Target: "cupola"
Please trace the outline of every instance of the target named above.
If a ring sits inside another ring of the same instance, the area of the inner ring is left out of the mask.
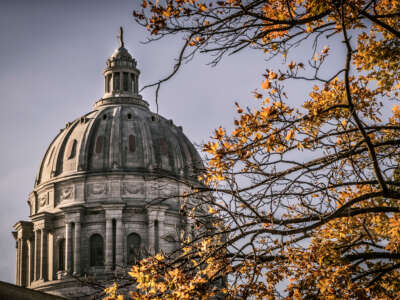
[[[142,99],[142,98],[139,94],[139,89],[138,84],[140,71],[137,68],[137,63],[125,47],[123,36],[123,28],[120,26],[120,32],[118,36],[120,44],[120,47],[115,50],[106,63],[106,67],[103,73],[105,80],[105,92],[103,98],[95,103],[95,107],[103,105],[130,103],[134,102],[135,103],[143,106],[148,107],[148,103]]]

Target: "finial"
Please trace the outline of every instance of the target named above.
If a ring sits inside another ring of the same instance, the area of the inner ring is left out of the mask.
[[[124,47],[123,34],[123,29],[121,25],[118,37],[120,42],[120,48],[123,48]]]

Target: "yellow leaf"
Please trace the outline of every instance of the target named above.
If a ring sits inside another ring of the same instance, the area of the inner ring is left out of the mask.
[[[261,84],[261,88],[264,90],[269,89],[270,87],[270,83],[268,79],[264,79],[266,80]]]
[[[288,66],[291,70],[295,68],[296,66],[296,64],[292,61],[291,61]]]
[[[199,9],[204,12],[205,10],[206,12],[207,7],[203,4],[200,3],[199,5]]]
[[[287,134],[286,138],[284,138],[288,141],[292,140],[294,137],[294,131],[292,128]]]

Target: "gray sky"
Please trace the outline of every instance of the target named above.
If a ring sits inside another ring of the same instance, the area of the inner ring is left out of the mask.
[[[94,102],[102,96],[104,90],[102,73],[106,60],[118,46],[117,36],[120,25],[125,29],[126,47],[136,59],[141,73],[141,86],[159,79],[172,69],[178,47],[182,42],[179,38],[146,45],[139,44],[145,40],[146,32],[135,24],[132,11],[138,0],[101,1],[97,0],[64,1],[60,0],[41,0],[33,1],[5,0],[0,2],[0,82],[1,100],[0,136],[1,140],[0,155],[1,170],[0,175],[0,280],[15,282],[15,243],[11,233],[12,227],[18,220],[28,220],[28,207],[27,202],[41,158],[50,142],[67,121],[71,121],[91,110]],[[221,125],[231,128],[235,113],[234,100],[243,103],[254,101],[250,92],[260,85],[262,73],[265,69],[262,53],[248,51],[226,59],[214,69],[206,65],[210,58],[198,57],[189,64],[172,80],[161,88],[159,114],[174,120],[175,124],[183,126],[184,132],[193,142],[199,143],[208,139],[213,129]],[[155,111],[154,90],[146,90],[142,94]]]

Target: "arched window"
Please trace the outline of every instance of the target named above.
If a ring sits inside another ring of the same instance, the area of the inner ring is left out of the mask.
[[[127,261],[129,265],[131,265],[137,263],[141,258],[141,253],[140,249],[141,245],[141,239],[139,235],[135,233],[131,233],[127,238],[127,256],[128,260]]]
[[[135,89],[135,78],[134,74],[130,74],[131,76],[131,78],[130,83],[131,81],[131,86],[130,88],[132,92],[136,92]]]
[[[65,239],[63,239],[59,241],[58,250],[58,270],[62,271],[63,270],[65,269]]]
[[[90,265],[93,266],[103,266],[104,264],[104,248],[103,239],[101,235],[97,234],[93,234],[90,238]]]
[[[108,74],[106,78],[106,92],[109,93],[111,89],[111,81],[112,77],[111,74]]]
[[[124,91],[128,91],[128,85],[129,77],[129,73],[125,72],[123,74],[123,89]]]
[[[118,72],[114,73],[113,74],[114,78],[113,85],[113,90],[115,91],[119,91],[120,89],[120,73]]]
[[[67,151],[68,155],[68,159],[70,159],[74,158],[76,154],[77,140],[75,139],[71,142],[70,143]]]

